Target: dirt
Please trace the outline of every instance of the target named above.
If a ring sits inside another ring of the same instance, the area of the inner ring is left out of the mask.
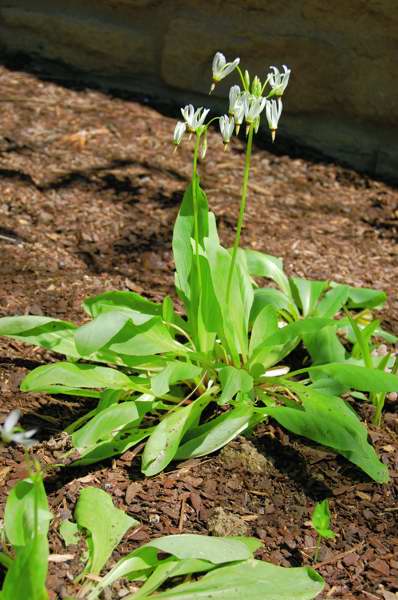
[[[172,225],[189,178],[192,148],[188,142],[174,155],[170,143],[175,121],[147,105],[106,92],[47,80],[43,72],[30,74],[10,68],[0,67],[0,315],[43,314],[78,322],[83,322],[82,298],[112,289],[134,290],[156,300],[173,293]],[[167,472],[147,480],[139,472],[139,458],[131,451],[116,459],[86,468],[57,470],[50,467],[68,442],[61,429],[93,405],[90,400],[21,393],[18,384],[29,370],[56,357],[2,338],[0,342],[0,418],[16,407],[21,408],[25,427],[39,427],[42,443],[37,450],[48,471],[46,482],[53,518],[50,537],[51,554],[73,555],[62,562],[50,562],[48,584],[52,600],[74,593],[73,579],[82,569],[79,547],[65,549],[58,532],[60,520],[71,517],[80,489],[93,484],[111,493],[114,503],[142,522],[140,528],[129,533],[114,554],[113,561],[153,536],[183,532],[208,533],[217,515],[223,517],[231,534],[243,532],[259,537],[264,544],[257,556],[283,566],[314,565],[315,535],[309,523],[314,502],[329,497],[335,539],[323,542],[317,567],[327,582],[322,598],[393,600],[398,589],[397,483],[398,479],[398,421],[396,395],[391,395],[381,428],[369,427],[371,439],[390,470],[391,482],[383,486],[375,484],[348,462],[329,451],[287,433],[272,421],[256,430],[250,441],[240,437],[217,455],[173,465]],[[398,299],[394,291],[398,272],[398,191],[392,186],[336,165],[300,158],[285,154],[276,155],[268,142],[254,150],[249,202],[242,244],[283,258],[287,273],[387,290],[390,303],[380,315],[386,328],[398,334]],[[234,140],[226,154],[216,131],[210,131],[208,155],[199,168],[225,245],[232,242],[238,208],[244,148],[242,140]],[[17,447],[3,450],[0,461],[0,503],[3,508],[7,491],[25,474],[22,452]],[[118,598],[133,588],[124,582],[114,589],[111,597]],[[366,420],[370,416],[365,407],[357,406]]]

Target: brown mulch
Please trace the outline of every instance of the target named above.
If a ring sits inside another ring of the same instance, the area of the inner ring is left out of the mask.
[[[153,108],[92,89],[76,90],[23,73],[0,67],[0,315],[44,314],[79,322],[85,318],[80,305],[84,297],[112,289],[134,290],[156,300],[173,293],[172,227],[190,172],[191,146],[186,144],[174,155],[169,144],[175,122]],[[259,427],[249,444],[241,437],[218,455],[177,465],[157,477],[146,479],[139,473],[139,460],[130,452],[115,460],[82,469],[48,470],[47,487],[54,519],[51,529],[51,553],[66,554],[57,530],[60,521],[72,514],[80,489],[88,484],[101,487],[112,495],[114,502],[143,523],[139,529],[128,534],[113,558],[118,558],[155,535],[190,531],[232,534],[243,530],[265,542],[258,556],[284,566],[312,564],[315,536],[308,522],[315,501],[329,497],[336,539],[323,542],[318,568],[328,584],[321,598],[355,598],[392,600],[398,590],[397,484],[398,480],[397,405],[392,402],[386,408],[384,427],[370,430],[372,440],[390,469],[391,483],[383,486],[372,483],[358,469],[324,449],[290,435],[272,423]],[[398,192],[393,187],[336,165],[276,155],[265,148],[255,148],[243,244],[284,258],[287,273],[385,289],[391,298],[382,315],[384,326],[398,334],[398,299],[394,291],[398,273]],[[50,440],[91,404],[87,401],[20,393],[19,383],[28,370],[55,357],[4,338],[0,342],[0,417],[17,406],[24,412],[24,425],[40,427],[43,444],[38,451],[44,464],[55,460]],[[199,169],[225,245],[232,241],[238,207],[244,145],[237,139],[225,154],[218,134],[210,131],[208,156]],[[52,600],[73,593],[72,579],[81,570],[78,549],[72,547],[73,560],[50,564],[49,586]],[[2,453],[0,465],[0,503],[3,507],[6,493],[24,473],[23,454],[10,447]],[[111,596],[119,599],[128,588],[123,582]]]

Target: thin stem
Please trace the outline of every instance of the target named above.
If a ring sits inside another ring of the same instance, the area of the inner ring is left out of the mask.
[[[252,148],[254,129],[254,125],[251,123],[249,130],[246,151],[244,172],[243,179],[241,199],[239,215],[237,225],[237,229],[233,247],[232,256],[227,283],[226,304],[229,305],[231,288],[232,278],[235,266],[238,247],[239,247],[241,232],[247,200],[248,186]]]
[[[241,81],[244,89],[245,91],[249,91],[246,84],[246,81],[242,72],[242,71],[238,65],[236,68],[240,76]]]
[[[318,562],[320,552],[321,542],[321,536],[319,533],[317,536],[315,553],[314,554],[313,560],[315,563]]]
[[[196,138],[194,150],[193,164],[192,187],[193,202],[194,216],[194,229],[195,251],[195,257],[198,276],[199,284],[201,289],[201,277],[199,257],[199,221],[197,199],[197,166],[199,150],[201,134],[201,132],[196,133]]]

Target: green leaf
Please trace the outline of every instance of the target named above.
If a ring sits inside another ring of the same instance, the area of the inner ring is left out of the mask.
[[[289,279],[292,294],[295,299],[297,304],[302,308],[303,316],[307,316],[312,313],[320,297],[328,286],[328,281],[313,281],[302,278],[293,277]]]
[[[52,351],[72,357],[78,358],[79,354],[75,346],[74,339],[74,335],[76,328],[75,324],[43,316],[16,316],[14,317],[6,317],[0,318],[0,336],[6,336],[27,343],[39,346]]]
[[[143,416],[139,411],[137,405],[134,401],[127,401],[119,404],[114,404],[100,412],[81,428],[76,431],[72,434],[72,441],[75,448],[81,453],[86,449],[95,446],[101,442],[112,440],[119,432],[127,426],[135,427],[139,424]]]
[[[249,349],[249,357],[253,356],[256,350],[263,344],[265,340],[278,331],[278,315],[273,305],[265,305],[258,314],[253,324],[250,340]]]
[[[245,249],[244,252],[245,252],[248,268],[250,275],[272,279],[279,287],[286,296],[291,299],[291,291],[288,279],[283,270],[283,263],[281,259],[253,250]]]
[[[252,391],[253,387],[253,378],[247,371],[230,366],[219,368],[218,372],[222,390],[221,396],[218,402],[220,404],[224,404],[229,403],[238,392],[248,393]]]
[[[77,524],[68,520],[63,520],[60,524],[59,533],[63,540],[66,547],[67,546],[77,544],[79,541],[79,529]]]
[[[368,433],[366,428],[359,420],[355,413],[341,398],[321,393],[310,387],[306,387],[297,383],[289,382],[289,388],[298,395],[302,404],[295,407],[291,405],[287,406],[269,407],[262,409],[264,413],[274,418],[283,426],[297,435],[301,435],[333,449],[359,467],[377,482],[384,483],[389,480],[387,468],[378,458],[373,448],[367,441]]]
[[[129,377],[121,372],[114,369],[86,364],[77,364],[65,362],[59,362],[38,367],[32,371],[26,376],[21,384],[21,391],[36,391],[49,392],[53,391],[62,392],[59,388],[61,386],[68,388],[103,388],[126,389],[133,389],[134,385]]]
[[[171,361],[173,362],[168,362],[166,368],[151,378],[151,387],[155,396],[162,396],[168,392],[171,386],[181,381],[188,381],[200,376],[202,372],[202,369],[190,363],[185,363],[178,361]]]
[[[89,556],[88,562],[85,568],[84,572],[99,575],[101,570],[106,563],[115,547],[118,545],[127,530],[138,525],[138,521],[129,516],[124,511],[114,507],[111,496],[102,490],[94,487],[87,487],[82,490],[75,510],[75,519],[79,526],[85,528],[89,534],[87,541]]]
[[[324,499],[323,501],[316,504],[312,514],[311,521],[312,525],[316,531],[321,537],[328,538],[334,538],[335,534],[330,528],[330,523],[331,519],[328,500]]]
[[[337,336],[336,331],[336,327],[334,326],[321,328],[317,333],[311,333],[302,335],[303,342],[310,354],[314,365],[336,362],[343,362],[346,357],[346,352],[344,347]]]
[[[181,535],[171,535],[152,540],[140,548],[154,548],[160,552],[170,554],[179,559],[194,559],[205,560],[217,565],[232,561],[245,560],[252,557],[252,552],[244,541],[240,541],[240,537],[232,538],[221,538],[192,534],[183,534]],[[253,551],[263,545],[256,539],[257,546]]]
[[[339,383],[345,386],[346,389],[353,388],[360,391],[379,392],[392,392],[398,390],[398,378],[396,375],[375,369],[368,368],[356,365],[347,361],[343,363],[334,363],[308,368],[308,373],[324,373],[334,378]]]
[[[96,442],[97,444],[78,450],[79,458],[73,461],[73,466],[79,466],[92,464],[106,459],[113,456],[122,454],[140,442],[152,433],[153,428],[148,428],[144,429],[136,428],[126,425],[126,427],[119,431],[110,439]]]
[[[348,286],[348,308],[359,308],[363,309],[366,308],[370,309],[375,308],[381,308],[387,300],[387,296],[385,292],[377,290],[366,288],[359,288]]]
[[[212,397],[208,394],[204,394],[187,406],[180,408],[176,408],[173,412],[169,412],[156,427],[150,437],[146,444],[142,459],[142,472],[147,476],[155,475],[165,468],[173,459],[176,453],[181,440],[188,429],[197,421],[206,405],[211,401]]]
[[[252,559],[216,569],[207,574],[197,582],[184,583],[164,592],[155,595],[158,600],[203,600],[211,598],[216,598],[220,600],[241,600],[246,597],[255,600],[309,600],[315,598],[323,589],[323,579],[313,570],[307,567],[295,568],[284,568],[257,560]]]
[[[248,427],[253,411],[253,407],[248,404],[243,404],[224,413],[193,430],[189,431],[186,437],[177,452],[175,459],[180,460],[207,455],[223,447]]]
[[[173,249],[173,254],[176,266],[176,284],[177,290],[183,299],[188,309],[191,298],[191,290],[190,277],[192,268],[193,254],[191,243],[191,239],[194,238],[194,212],[193,189],[195,186],[197,203],[198,225],[199,243],[203,245],[203,239],[208,236],[209,231],[208,214],[208,205],[207,198],[200,186],[199,178],[197,176],[188,186],[184,194],[183,200],[174,226],[173,239],[172,245]]]
[[[17,547],[26,545],[38,534],[42,535],[46,538],[52,516],[48,508],[48,503],[41,475],[38,473],[30,477],[20,481],[13,487],[8,496],[5,509],[4,518],[5,532],[8,540],[13,546]],[[37,518],[37,528],[34,526]]]
[[[109,291],[93,297],[88,298],[83,302],[83,307],[89,315],[95,318],[100,314],[106,312],[121,309],[127,309],[132,314],[136,313],[139,320],[139,314],[146,316],[160,316],[162,313],[162,306],[147,299],[134,292],[128,291]]]
[[[17,550],[15,559],[14,559],[7,572],[0,595],[1,600],[48,600],[48,594],[45,585],[47,576],[48,562],[48,544],[46,535],[38,534],[25,545]]]
[[[271,288],[258,288],[254,290],[254,298],[250,318],[250,322],[254,322],[258,315],[262,310],[264,308],[271,305],[278,312],[282,310],[295,314],[294,309],[292,312],[292,304],[290,299],[281,291]]]
[[[320,302],[316,305],[315,315],[321,317],[332,318],[339,312],[346,302],[348,297],[348,292],[349,288],[345,285],[337,285],[328,291]]]

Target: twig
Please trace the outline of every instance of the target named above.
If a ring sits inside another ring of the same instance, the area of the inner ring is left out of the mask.
[[[362,541],[354,546],[350,549],[341,553],[338,554],[330,559],[316,563],[312,566],[315,568],[319,568],[326,565],[335,563],[336,562],[348,555],[362,548],[364,544],[364,542]]]

